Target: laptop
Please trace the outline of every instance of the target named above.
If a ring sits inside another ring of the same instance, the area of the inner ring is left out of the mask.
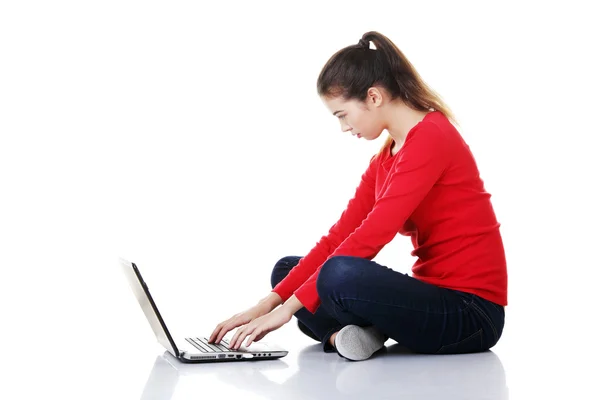
[[[214,362],[254,361],[261,360],[276,359],[286,356],[289,352],[278,346],[266,342],[253,343],[249,346],[243,346],[236,350],[229,350],[229,341],[224,338],[220,344],[208,343],[208,337],[198,336],[192,336],[180,338],[176,342],[171,335],[154,301],[137,265],[124,259],[120,259],[120,264],[135,295],[159,343],[173,356],[183,362],[191,363]]]

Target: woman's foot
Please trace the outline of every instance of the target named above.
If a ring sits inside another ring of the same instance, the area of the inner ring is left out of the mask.
[[[347,325],[338,332],[332,335],[330,341],[340,356],[353,361],[360,361],[368,359],[377,351],[384,347],[387,337],[376,329],[374,326],[365,327],[361,327],[354,325]]]
[[[335,347],[335,338],[339,332],[339,331],[331,335],[331,337],[329,339],[329,343],[334,349]]]

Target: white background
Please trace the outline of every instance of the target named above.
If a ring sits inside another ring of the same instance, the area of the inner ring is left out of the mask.
[[[338,49],[357,42],[365,31],[376,30],[391,38],[457,115],[461,132],[473,152],[500,222],[508,259],[509,301],[505,333],[494,350],[502,360],[513,399],[530,394],[584,391],[595,373],[579,363],[597,356],[598,199],[598,27],[590,2],[382,2],[241,2],[125,1],[5,1],[0,4],[0,300],[3,353],[3,390],[68,391],[95,389],[87,395],[103,397],[112,385],[136,382],[122,398],[136,397],[148,371],[133,371],[123,364],[128,357],[157,351],[155,340],[116,264],[119,256],[138,263],[170,327],[182,335],[192,331],[210,333],[217,322],[252,305],[269,293],[271,267],[284,255],[304,255],[340,216],[370,158],[384,142],[386,133],[373,143],[344,134],[316,94],[316,79],[324,63]],[[374,260],[406,273],[413,262],[409,239],[397,236]],[[268,337],[283,345],[299,338],[293,322]],[[70,356],[72,349],[95,354],[90,362]]]

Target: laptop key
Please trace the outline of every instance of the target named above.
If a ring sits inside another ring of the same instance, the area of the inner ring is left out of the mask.
[[[214,352],[214,349],[212,348],[208,345],[199,340],[195,340],[196,343],[203,348],[208,352]]]
[[[221,348],[221,351],[229,352],[230,351],[227,347],[220,344],[216,344],[218,345],[214,345],[217,346],[220,350]]]
[[[205,349],[200,343],[192,338],[186,338],[187,341],[202,352],[205,353],[209,352],[209,350]]]
[[[229,341],[226,339],[224,338],[222,339],[220,344],[223,345],[229,345]],[[209,343],[209,339],[204,337],[203,339],[202,337],[202,341],[205,343]]]
[[[217,351],[229,352],[231,351],[226,345],[220,344],[212,344],[207,341],[209,340],[205,338],[201,338],[203,339],[200,339],[203,343],[207,345],[216,347],[220,350]]]
[[[215,345],[207,343],[203,343],[204,345],[209,347],[212,351],[217,352],[221,352],[222,350],[215,346]],[[202,342],[204,342],[199,338],[197,339]]]

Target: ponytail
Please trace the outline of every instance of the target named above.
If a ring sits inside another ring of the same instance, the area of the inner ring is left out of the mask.
[[[322,69],[317,80],[317,90],[319,95],[325,97],[335,97],[342,96],[345,101],[354,99],[362,102],[366,100],[368,88],[376,85],[381,86],[387,90],[391,96],[392,100],[399,98],[410,107],[418,111],[441,111],[451,122],[459,125],[453,113],[438,94],[424,82],[414,67],[401,51],[389,38],[378,32],[371,31],[364,34],[357,44],[348,46],[338,51],[330,58]],[[388,151],[393,142],[393,138],[389,135],[379,153]],[[370,49],[370,41],[375,45],[375,49]]]

